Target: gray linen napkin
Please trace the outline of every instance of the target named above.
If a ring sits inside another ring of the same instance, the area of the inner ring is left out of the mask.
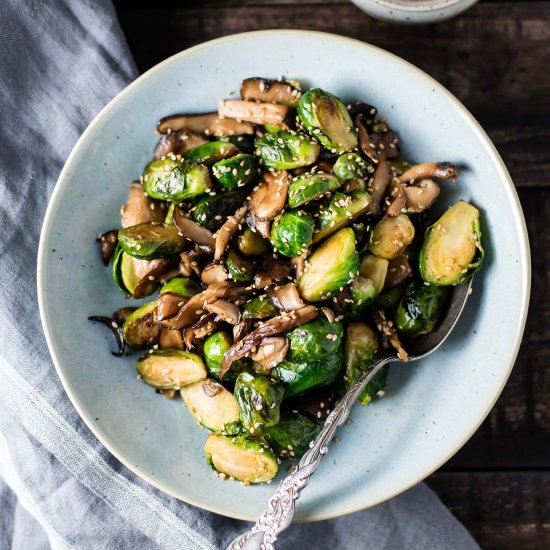
[[[135,77],[137,73],[109,0],[3,0],[0,4],[0,220],[0,549],[58,548],[99,549],[127,548],[208,549],[221,548],[248,525],[199,510],[168,496],[146,484],[115,460],[100,444],[82,422],[66,396],[52,364],[41,329],[36,296],[35,269],[39,233],[48,200],[61,167],[81,132],[103,105]],[[478,549],[473,539],[423,483],[400,496],[377,507],[336,520],[292,527],[282,538],[279,548],[356,549]]]

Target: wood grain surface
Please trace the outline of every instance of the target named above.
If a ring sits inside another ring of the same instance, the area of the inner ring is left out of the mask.
[[[218,37],[245,31],[275,28],[300,28],[336,33],[374,44],[400,56],[418,66],[440,82],[459,98],[481,123],[495,143],[506,163],[516,184],[527,221],[532,252],[533,283],[530,310],[525,335],[515,368],[499,400],[487,419],[468,443],[443,468],[428,479],[429,484],[486,549],[547,550],[550,545],[550,176],[550,1],[483,1],[453,20],[435,25],[406,27],[375,21],[345,0],[204,0],[200,2],[186,2],[179,0],[117,0],[115,4],[130,47],[141,71],[145,70],[167,57],[190,46]]]

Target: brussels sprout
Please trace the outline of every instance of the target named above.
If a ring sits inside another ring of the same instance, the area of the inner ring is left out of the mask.
[[[377,224],[374,228],[370,237],[369,250],[374,255],[388,260],[394,258],[404,251],[407,246],[411,243],[414,237],[415,231],[414,227],[408,216],[404,214],[400,214],[395,217],[384,216]]]
[[[197,423],[211,431],[216,432],[221,432],[225,435],[234,435],[240,433],[241,428],[238,405],[232,393],[226,389],[220,383],[207,379],[183,387],[180,391],[183,400],[188,409]]]
[[[290,341],[290,349],[287,358],[292,361],[299,362],[314,361],[321,360],[332,354],[337,352],[340,346],[343,332],[343,325],[339,322],[329,323],[325,316],[321,316],[316,319],[306,324],[297,327],[287,334]]]
[[[306,301],[314,302],[326,299],[334,295],[338,290],[346,285],[357,275],[359,268],[359,256],[355,249],[355,234],[351,228],[344,228],[324,241],[313,253],[310,257],[304,272],[298,282],[298,287],[301,295]]]
[[[353,319],[357,319],[361,317],[372,304],[377,294],[377,290],[375,285],[372,280],[359,275],[354,278],[350,285],[350,297],[351,303],[348,303],[346,310],[346,318]]]
[[[248,302],[243,309],[242,318],[245,319],[262,319],[275,316],[279,314],[278,309],[273,304],[270,299],[258,297]]]
[[[148,196],[161,200],[182,201],[206,193],[212,186],[210,176],[207,168],[190,160],[178,161],[171,157],[150,162],[145,168],[142,177],[144,189]]]
[[[184,158],[196,162],[194,163],[210,166],[224,159],[232,157],[241,153],[240,149],[232,143],[219,141],[211,141],[200,145],[188,151],[184,154]]]
[[[372,201],[370,194],[364,191],[355,191],[348,195],[337,192],[332,197],[330,203],[319,211],[319,215],[316,221],[316,230],[314,236],[313,242],[317,243],[347,225],[367,211]]]
[[[239,282],[250,282],[254,277],[257,265],[256,261],[248,257],[244,256],[234,249],[230,249],[225,259],[225,263],[230,279]]]
[[[169,256],[180,252],[186,246],[186,241],[183,237],[179,235],[178,231],[173,225],[169,225],[152,222],[147,222],[130,227],[120,229],[118,235],[120,245],[124,251],[131,256],[140,259],[150,260]]]
[[[420,281],[413,281],[407,285],[403,296],[395,313],[394,321],[399,333],[405,336],[414,337],[429,333],[433,330],[443,311],[448,293],[448,288],[434,285],[427,285]]]
[[[155,319],[155,315],[157,304],[156,300],[142,306],[130,314],[126,319],[122,327],[122,331],[124,342],[129,346],[135,349],[141,349],[153,346],[157,343],[160,335],[160,329],[158,324]]]
[[[234,190],[201,197],[194,202],[193,217],[194,221],[205,227],[211,231],[217,231],[225,222],[227,217],[233,215],[245,201],[248,192],[244,189],[236,189]]]
[[[376,290],[376,296],[380,293],[384,287],[385,282],[388,270],[389,262],[388,260],[374,256],[370,254],[367,254],[362,257],[359,269],[359,275],[372,281]]]
[[[213,174],[216,179],[221,185],[227,189],[235,189],[239,187],[243,187],[254,182],[258,175],[258,169],[257,160],[255,156],[248,154],[239,154],[215,163],[212,168]]]
[[[356,130],[345,106],[339,98],[318,88],[314,88],[302,95],[297,109],[299,117],[305,128],[329,150],[340,153],[353,150],[358,145]]]
[[[354,179],[363,179],[367,177],[369,173],[367,162],[362,157],[356,153],[345,153],[337,159],[333,167],[333,171],[336,176],[343,181],[346,181]]]
[[[165,283],[161,289],[159,294],[163,294],[168,292],[180,296],[189,298],[200,292],[201,290],[200,286],[193,280],[189,278],[183,277],[177,277]]]
[[[314,174],[305,174],[293,180],[289,186],[288,197],[288,203],[291,208],[295,208],[319,198],[334,191],[340,187],[342,183],[337,177],[332,174],[326,173],[316,173]]]
[[[269,241],[261,236],[258,232],[254,232],[251,228],[247,226],[237,239],[237,244],[239,251],[248,256],[262,256],[271,252],[271,247]]]
[[[376,331],[368,325],[364,323],[351,323],[347,326],[344,347],[344,351],[346,372],[345,379],[347,388],[349,388],[357,379],[365,368],[371,363],[379,349],[379,343]],[[372,399],[374,395],[384,390],[386,383],[387,369],[383,368],[369,383],[360,395],[358,399],[363,405],[368,405]]]
[[[271,228],[270,240],[274,248],[283,255],[289,257],[293,257],[300,256],[311,245],[315,223],[313,218],[309,215],[299,210],[287,210],[278,216],[273,222]]]
[[[377,296],[375,300],[375,306],[384,310],[394,310],[398,305],[401,299],[403,292],[403,287],[396,287],[389,290],[384,291]]]
[[[286,131],[282,131],[275,133],[268,133],[256,141],[256,146],[263,162],[263,166],[277,170],[286,170],[311,165],[316,161],[320,151],[320,147],[316,142],[312,142],[307,136]]]
[[[238,147],[243,153],[252,154],[255,149],[255,141],[253,135],[245,134],[240,135],[231,135],[221,136],[217,138],[219,141],[232,143]]]
[[[132,297],[139,282],[148,269],[148,262],[145,260],[140,260],[126,254],[120,245],[117,245],[113,256],[112,273],[115,282],[118,288],[125,294]],[[157,287],[157,283],[152,283],[142,290],[141,297],[145,297],[153,293]]]
[[[444,286],[463,283],[471,277],[481,266],[484,254],[481,242],[481,233],[479,219],[479,211],[469,203],[460,201],[451,207],[427,230],[423,246],[419,255],[419,262],[420,274],[423,280],[432,284]]]
[[[226,352],[233,344],[233,340],[227,332],[223,331],[218,331],[213,333],[204,341],[203,354],[208,372],[218,380],[221,363]],[[238,376],[246,367],[246,363],[243,359],[232,363],[229,371],[227,371],[223,377],[224,381],[234,381]]]
[[[216,434],[210,434],[206,442],[204,450],[207,457],[207,463],[215,470],[226,476],[241,481],[246,484],[255,483],[267,483],[276,476],[278,469],[278,464],[275,456],[269,447],[265,446],[258,442],[249,440],[243,437],[229,437]]]
[[[141,378],[149,385],[159,389],[178,389],[192,383],[205,379],[207,374],[205,367],[202,360],[198,355],[184,351],[169,349],[154,350],[139,357],[136,366],[137,371]]]
[[[264,435],[265,439],[278,457],[283,458],[295,459],[299,458],[309,449],[309,445],[317,436],[321,429],[319,425],[308,417],[302,414],[293,412],[283,412],[281,416],[279,423],[275,426],[268,428]]]
[[[246,430],[251,434],[257,434],[262,433],[264,429],[275,425],[279,422],[280,412],[280,406],[285,392],[283,386],[273,382],[269,377],[259,374],[242,372],[238,377],[235,383],[234,395],[239,406],[241,422]]]
[[[343,361],[342,353],[339,348],[338,350],[318,361],[314,361],[296,362],[285,359],[274,368],[271,372],[285,387],[285,398],[294,396],[316,386],[332,384],[342,367]]]

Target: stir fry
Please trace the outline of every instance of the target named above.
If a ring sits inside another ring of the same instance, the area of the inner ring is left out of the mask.
[[[305,452],[338,398],[359,376],[381,349],[392,347],[402,360],[407,360],[406,341],[431,332],[444,312],[450,286],[466,282],[483,262],[479,214],[476,207],[460,200],[430,225],[428,210],[440,195],[440,185],[453,185],[458,170],[449,161],[413,165],[400,155],[397,136],[372,106],[360,101],[346,106],[338,97],[317,87],[304,92],[298,82],[248,77],[241,85],[241,99],[220,100],[217,113],[169,115],[158,122],[159,141],[139,180],[131,183],[127,203],[122,207],[121,228],[99,235],[101,257],[105,265],[111,264],[114,282],[126,297],[143,299],[158,294],[139,308],[123,307],[111,317],[90,317],[107,325],[115,335],[119,356],[143,349],[135,364],[140,379],[170,400],[178,394],[195,421],[210,432],[205,445],[206,460],[220,478],[239,480],[245,484],[271,482],[283,459],[297,459]],[[385,393],[387,368],[364,389],[359,401],[365,406]]]

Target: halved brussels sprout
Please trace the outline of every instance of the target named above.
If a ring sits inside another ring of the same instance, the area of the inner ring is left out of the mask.
[[[231,478],[248,483],[267,483],[276,476],[278,469],[278,464],[275,456],[269,447],[242,437],[231,437],[214,434],[210,434],[206,442],[204,450],[207,457],[207,463],[215,470]]]
[[[218,380],[221,363],[226,352],[233,344],[233,340],[227,332],[223,331],[218,331],[213,333],[204,341],[203,354],[208,372]],[[232,363],[231,368],[224,374],[223,381],[234,381],[242,371],[246,368],[246,364],[244,360],[240,360]]]
[[[120,245],[126,253],[135,258],[147,260],[166,257],[180,252],[186,246],[186,241],[178,232],[176,226],[151,222],[147,222],[126,228],[120,229],[118,235]]]
[[[311,165],[316,161],[320,151],[320,146],[305,135],[293,133],[288,131],[281,131],[276,133],[269,133],[256,140],[256,146],[263,162],[263,166],[277,170],[286,170]]]
[[[168,292],[180,296],[189,298],[200,292],[201,290],[200,286],[193,280],[189,278],[183,277],[177,277],[165,283],[161,289],[159,294],[161,295]]]
[[[157,304],[156,300],[142,306],[130,314],[126,319],[122,327],[122,331],[124,342],[130,347],[137,349],[141,349],[154,346],[158,341],[160,336],[160,329],[155,317]]]
[[[125,253],[121,246],[117,245],[113,256],[112,271],[113,278],[118,288],[125,294],[129,296],[134,296],[135,289],[142,278],[149,269],[149,262],[146,260],[141,260],[133,257]],[[152,283],[142,290],[141,296],[145,297],[153,293],[157,287],[157,283]]]
[[[161,200],[182,201],[206,193],[212,186],[209,171],[204,165],[198,164],[190,160],[177,160],[171,157],[150,162],[145,168],[142,177],[144,189],[148,196]]]
[[[356,129],[345,106],[339,98],[318,88],[314,88],[303,94],[297,108],[299,117],[305,128],[329,150],[340,153],[353,150],[358,145]]]
[[[241,153],[240,149],[232,143],[219,141],[211,141],[200,145],[188,151],[184,154],[184,158],[193,161],[198,164],[210,166],[224,159],[232,157]]]
[[[322,207],[316,220],[316,230],[314,235],[313,242],[317,243],[352,222],[367,211],[372,203],[372,199],[369,193],[365,191],[355,191],[348,195],[337,192],[335,193],[326,207]]]
[[[412,241],[414,237],[415,231],[414,226],[407,215],[403,214],[393,217],[384,216],[376,225],[371,234],[369,246],[369,251],[376,256],[386,259],[392,259],[401,254]]]
[[[481,267],[484,255],[484,251],[481,242],[481,234],[478,209],[472,205],[463,201],[459,201],[448,209],[427,231],[422,249],[419,256],[419,263],[420,273],[423,280],[432,284],[444,286],[464,283]]]
[[[265,439],[278,457],[283,458],[296,459],[301,457],[309,448],[309,444],[316,438],[320,431],[320,426],[308,417],[302,414],[295,412],[283,412],[281,416],[279,423],[275,426],[268,428],[264,435]]]
[[[270,240],[274,248],[283,255],[289,257],[294,257],[299,256],[306,251],[312,242],[313,234],[315,223],[313,218],[309,215],[302,211],[293,209],[294,210],[287,210],[278,216],[273,222],[271,228]]]
[[[344,228],[324,241],[313,253],[307,261],[305,270],[298,282],[298,286],[301,296],[306,300],[312,302],[321,301],[333,296],[341,288],[350,283],[357,274],[359,269],[359,256],[355,249],[355,234],[351,228]]]
[[[346,181],[354,179],[358,179],[362,180],[368,176],[369,172],[367,163],[361,156],[356,153],[343,153],[336,161],[333,167],[333,171],[336,176],[343,181]]]
[[[285,387],[285,398],[294,396],[316,386],[327,385],[332,383],[341,369],[343,364],[342,352],[339,348],[337,351],[318,361],[313,361],[297,362],[285,359],[274,368],[271,372]]]
[[[413,281],[407,285],[403,296],[395,313],[394,321],[399,333],[405,336],[411,337],[415,337],[432,332],[444,309],[449,288],[435,285],[427,285],[420,281]]]
[[[279,310],[274,306],[271,300],[266,297],[263,298],[257,297],[248,302],[244,307],[242,315],[243,319],[262,319],[275,316],[279,314]]]
[[[243,153],[252,154],[255,149],[255,140],[253,135],[247,134],[243,134],[241,135],[230,135],[220,136],[217,138],[219,141],[232,143],[238,147]]]
[[[244,256],[234,249],[230,249],[225,258],[225,263],[230,279],[239,282],[248,282],[252,280],[256,271],[257,263],[254,259]]]
[[[398,305],[401,299],[403,292],[403,287],[396,287],[389,290],[384,291],[377,296],[375,300],[375,304],[376,308],[381,309],[388,311],[394,310]]]
[[[159,389],[179,389],[189,384],[205,379],[208,374],[202,360],[198,355],[184,351],[169,349],[162,350],[154,350],[139,357],[136,366],[137,371],[141,378],[149,385]]]
[[[339,322],[329,323],[326,317],[323,315],[306,324],[297,327],[287,334],[290,341],[290,349],[287,358],[292,361],[299,362],[314,361],[321,360],[338,351],[341,344],[341,340],[343,332],[343,325]]]
[[[259,374],[246,372],[242,372],[238,377],[235,383],[234,395],[239,406],[241,422],[246,430],[251,434],[258,434],[263,432],[267,428],[275,425],[279,422],[280,412],[280,407],[285,391],[282,386],[274,382],[269,377]]]
[[[359,319],[373,303],[374,299],[378,293],[374,282],[370,279],[357,275],[350,284],[350,297],[351,303],[348,303],[345,311],[346,315],[346,319]]]
[[[241,428],[238,405],[232,393],[226,389],[220,383],[206,379],[183,387],[180,391],[183,400],[188,409],[197,423],[211,431],[216,432],[221,432],[225,435],[234,435],[240,433]]]
[[[384,287],[385,282],[388,270],[389,262],[388,260],[374,256],[370,254],[366,254],[361,259],[359,270],[359,275],[372,281],[376,290],[376,296],[380,293]]]
[[[269,241],[261,236],[258,232],[254,232],[248,225],[237,238],[237,244],[239,251],[247,256],[262,256],[270,253],[271,249]]]
[[[254,155],[248,154],[238,154],[229,158],[221,160],[215,163],[212,168],[213,175],[220,184],[227,189],[235,189],[239,187],[243,187],[254,182],[258,176],[258,166],[257,159]]]
[[[233,215],[245,201],[248,192],[244,189],[235,189],[235,190],[224,192],[219,192],[214,195],[207,195],[196,200],[193,205],[193,220],[211,231],[216,231],[224,224],[228,216]]]
[[[373,360],[379,348],[379,343],[376,331],[367,324],[358,322],[349,324],[346,330],[344,349],[346,371],[345,380],[347,389],[352,385]],[[385,389],[387,374],[387,368],[384,367],[366,387],[360,395],[358,401],[364,405],[368,405],[374,396]]]
[[[335,175],[328,173],[317,173],[313,174],[306,174],[293,179],[289,187],[288,198],[288,203],[291,208],[295,208],[307,203],[318,199],[327,194],[331,193],[337,189],[342,185],[342,181],[338,179]]]

